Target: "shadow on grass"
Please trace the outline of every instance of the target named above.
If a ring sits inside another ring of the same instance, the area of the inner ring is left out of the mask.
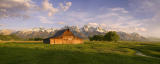
[[[32,43],[25,42],[27,43],[21,42],[16,43],[18,42],[10,42],[8,43],[4,43],[7,44],[42,44],[42,42],[30,42]]]
[[[24,48],[16,47],[0,47],[0,64],[159,64],[160,62],[158,59],[146,58],[147,57],[133,56],[129,56],[116,54],[108,53],[91,53],[75,51],[65,50],[53,50],[37,49]]]

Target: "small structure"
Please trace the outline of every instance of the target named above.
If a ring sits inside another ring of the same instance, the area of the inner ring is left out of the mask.
[[[75,35],[68,29],[62,29],[64,30],[57,31],[54,35],[53,37],[47,38],[43,40],[43,43],[50,44],[79,44],[83,43],[83,39]]]

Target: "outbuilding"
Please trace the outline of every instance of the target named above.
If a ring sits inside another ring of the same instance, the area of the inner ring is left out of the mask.
[[[79,44],[83,43],[83,39],[77,36],[78,35],[73,35],[75,34],[71,32],[70,29],[63,29],[58,31],[54,34],[55,35],[49,38],[47,38],[43,40],[43,43],[50,44]]]

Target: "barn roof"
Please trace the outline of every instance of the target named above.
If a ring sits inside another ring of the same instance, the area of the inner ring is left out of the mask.
[[[79,38],[83,38],[80,33],[74,32],[69,29],[63,29],[58,31],[51,37],[49,38],[54,38],[59,36],[63,34],[66,30],[70,30],[68,31],[72,32],[73,35]]]
[[[55,33],[53,37],[52,35],[52,38],[57,37],[63,34],[67,29],[62,29],[64,30],[60,30]]]

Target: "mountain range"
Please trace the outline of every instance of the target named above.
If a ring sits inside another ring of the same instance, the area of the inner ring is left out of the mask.
[[[60,29],[52,28],[47,28],[47,29],[42,27],[38,27],[38,28],[29,29],[25,30],[20,30],[16,31],[7,29],[0,30],[0,34],[7,35],[13,34],[18,36],[19,37],[24,39],[33,38],[47,38],[53,36],[55,33],[56,32],[59,30],[60,30]],[[62,29],[69,28],[72,32],[80,37],[85,38],[83,39],[88,39],[88,37],[95,35],[100,35],[98,34],[104,35],[109,31],[113,31],[111,30],[106,30],[99,26],[95,26],[85,25],[84,26],[80,28],[77,26],[66,26],[62,28],[61,29]],[[137,33],[128,33],[120,31],[117,31],[117,33],[120,37],[121,40],[134,41],[142,41],[147,40],[146,38],[142,36]]]

